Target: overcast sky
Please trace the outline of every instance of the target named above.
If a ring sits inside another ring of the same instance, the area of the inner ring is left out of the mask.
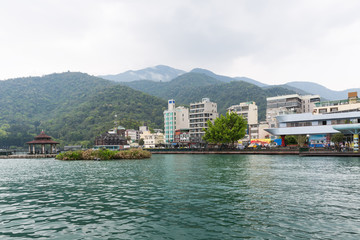
[[[44,75],[56,72],[79,71],[95,75],[115,74],[130,70],[136,70],[161,64],[188,71],[194,68],[204,68],[219,74],[235,77],[246,76],[268,84],[280,84],[292,81],[313,81],[335,90],[360,87],[360,1],[356,0],[204,0],[150,0],[0,0],[0,79]]]

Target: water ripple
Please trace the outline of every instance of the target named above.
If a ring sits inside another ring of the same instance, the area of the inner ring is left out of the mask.
[[[262,239],[360,239],[360,160],[355,158],[307,158],[276,156],[228,156],[216,155],[202,156],[180,155],[158,155],[147,161],[72,162],[38,159],[13,159],[0,161],[0,239],[13,239],[35,238],[44,239],[230,239],[239,238]]]

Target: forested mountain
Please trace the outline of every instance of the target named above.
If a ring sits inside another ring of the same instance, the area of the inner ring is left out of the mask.
[[[138,121],[146,121],[150,125],[156,127],[161,127],[154,114],[149,114],[145,109],[141,112],[139,112],[137,105],[145,100],[147,102],[146,106],[156,112],[162,112],[162,108],[166,105],[166,101],[147,95],[124,86],[120,86],[113,82],[81,73],[77,73],[67,72],[68,73],[54,74],[39,77],[19,78],[0,82],[0,148],[11,146],[21,146],[25,142],[30,140],[42,130],[49,131],[54,135],[59,130],[58,140],[67,140],[67,144],[74,143],[80,139],[85,140],[93,141],[95,136],[105,130],[114,120],[114,113],[107,118],[103,115],[111,112],[102,112],[104,106],[109,102],[113,105],[108,109],[113,109],[122,120],[126,116],[127,120],[120,124],[132,126]],[[96,120],[88,122],[86,126],[79,126],[83,121],[79,116],[84,117],[97,109],[99,110],[98,114],[102,117],[98,119],[93,112],[93,116]],[[112,102],[107,99],[107,94],[117,100],[117,102]],[[77,131],[78,126],[80,130],[85,127],[86,131]],[[155,103],[153,107],[150,103]]]
[[[204,74],[191,72],[174,79],[172,81],[163,83],[158,83],[151,81],[138,81],[126,83],[121,83],[133,88],[164,99],[175,99],[177,105],[181,104],[188,105],[191,103],[201,101],[202,98],[207,97],[212,101],[216,102],[218,106],[218,111],[222,114],[226,113],[226,109],[232,105],[247,101],[255,101],[259,108],[259,120],[265,120],[266,104],[266,97],[296,93],[294,91],[279,87],[273,87],[261,88],[255,85],[241,81],[235,81],[226,83]]]
[[[138,80],[142,80],[163,81],[169,81],[185,73],[185,71],[173,68],[163,65],[158,65],[158,66],[146,68],[144,69],[134,71],[132,70],[127,71],[123,73],[112,75],[106,75],[98,76],[105,79],[114,81],[119,82],[128,82]]]
[[[80,142],[85,145],[92,143],[95,136],[113,127],[115,121],[127,128],[138,129],[139,126],[146,124],[150,127],[155,128],[163,128],[163,112],[167,104],[167,101],[149,95],[132,89],[125,86],[119,85],[107,88],[100,91],[86,102],[82,104],[65,114],[44,124],[52,136],[67,142]]]

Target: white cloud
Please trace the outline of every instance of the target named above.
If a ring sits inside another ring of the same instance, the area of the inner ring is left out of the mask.
[[[279,84],[291,81],[313,81],[337,89],[359,87],[357,80],[360,76],[360,71],[356,66],[360,50],[360,30],[359,1],[321,0],[313,1],[249,0],[245,1],[229,0],[194,0],[176,1],[156,0],[152,1],[138,0],[131,1],[119,0],[74,0],[32,1],[18,0],[4,2],[0,9],[0,54],[0,79],[32,75],[39,75],[70,70],[86,72],[94,75],[118,73],[131,69],[138,69],[163,64],[186,70],[198,67],[207,68],[219,74],[250,77],[271,84]]]

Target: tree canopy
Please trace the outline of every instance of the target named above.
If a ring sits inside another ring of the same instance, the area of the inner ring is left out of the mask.
[[[339,143],[343,142],[344,138],[344,134],[342,133],[336,133],[331,136],[331,141],[335,143],[335,144],[339,144]]]
[[[221,115],[219,118],[215,119],[214,124],[210,121],[207,122],[208,125],[208,129],[205,129],[205,135],[202,139],[210,143],[218,143],[227,144],[232,143],[232,144],[245,136],[247,127],[247,122],[244,117],[233,112],[231,113],[226,113],[226,115]]]

